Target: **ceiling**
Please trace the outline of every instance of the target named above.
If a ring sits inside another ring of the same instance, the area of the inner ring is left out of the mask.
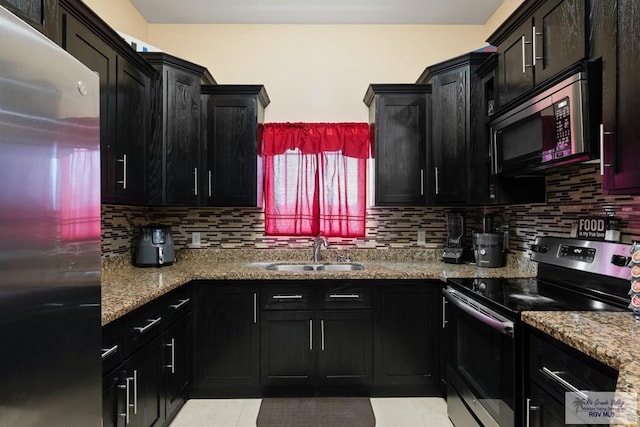
[[[254,24],[459,24],[484,25],[504,0],[179,0],[130,0],[149,23],[193,23]]]

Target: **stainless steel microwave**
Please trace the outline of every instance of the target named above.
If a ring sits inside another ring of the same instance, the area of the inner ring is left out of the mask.
[[[596,82],[588,82],[588,72],[580,71],[504,112],[500,112],[490,121],[492,174],[503,174],[509,176],[520,176],[529,175],[551,167],[572,163],[585,161],[599,157],[599,146],[591,138],[597,134],[592,125],[600,122],[600,110],[597,106],[598,94],[593,88]]]

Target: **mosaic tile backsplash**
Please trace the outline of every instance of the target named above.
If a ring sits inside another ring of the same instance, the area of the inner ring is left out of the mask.
[[[511,254],[524,255],[536,235],[542,234],[569,237],[575,219],[586,216],[615,216],[621,220],[622,241],[627,243],[640,239],[640,196],[602,196],[598,165],[576,165],[547,175],[547,203],[499,207],[464,207],[467,220],[467,241],[471,241],[471,231],[480,229],[483,213],[495,214],[495,225],[509,232]],[[311,237],[296,238],[265,236],[264,231],[264,214],[260,208],[212,208],[146,207],[102,205],[102,239],[103,257],[131,254],[139,227],[148,224],[171,225],[176,249],[189,248],[192,232],[201,232],[201,248],[235,249],[310,248]],[[372,207],[367,212],[366,237],[356,239],[330,239],[332,247],[340,249],[379,249],[442,248],[446,242],[446,213],[461,208],[441,207]],[[417,230],[425,230],[426,246],[417,243]]]

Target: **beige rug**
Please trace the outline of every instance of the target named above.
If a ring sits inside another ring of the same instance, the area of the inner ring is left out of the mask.
[[[262,400],[257,420],[257,427],[342,427],[375,427],[375,418],[369,398],[364,397],[311,397],[309,398],[266,398]]]

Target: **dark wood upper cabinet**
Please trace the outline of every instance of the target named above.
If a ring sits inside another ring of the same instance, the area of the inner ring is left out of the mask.
[[[371,84],[365,94],[364,101],[369,108],[369,121],[373,140],[372,153],[375,160],[375,205],[380,206],[425,205],[427,201],[427,145],[430,108],[431,104],[431,86],[422,84]]]
[[[205,149],[201,189],[205,206],[255,207],[262,205],[262,159],[258,151],[258,145],[264,121],[264,111],[270,101],[264,86],[260,85],[207,85],[202,87],[203,132],[202,137]]]
[[[589,25],[587,2],[583,0],[531,0],[523,3],[488,39],[491,44],[496,46],[498,51],[498,83],[499,91],[498,101],[500,108],[522,96],[526,96],[530,90],[542,84],[583,59],[587,58]]]
[[[149,135],[151,82],[154,71],[123,39],[80,0],[60,0],[59,7],[60,34],[59,38],[61,46],[89,68],[95,71],[100,77],[100,127],[101,149],[101,189],[103,202],[142,205],[146,204],[148,191],[146,176],[147,161],[146,150]]]
[[[602,185],[604,194],[640,194],[640,170],[638,166],[640,147],[640,124],[637,115],[640,110],[640,95],[637,74],[640,69],[640,28],[637,23],[640,12],[640,6],[636,0],[594,0],[593,13],[594,37],[592,41],[592,54],[594,58],[601,58],[603,73],[602,123],[601,134],[603,151],[602,156]]]
[[[202,81],[207,72],[205,68],[165,53],[151,52],[140,55],[156,69],[153,94],[152,121],[153,134],[149,148],[149,204],[160,205],[197,206],[199,202],[201,141],[201,127],[200,90]]]
[[[58,0],[0,0],[0,6],[3,6],[49,38],[59,44],[58,11]]]

